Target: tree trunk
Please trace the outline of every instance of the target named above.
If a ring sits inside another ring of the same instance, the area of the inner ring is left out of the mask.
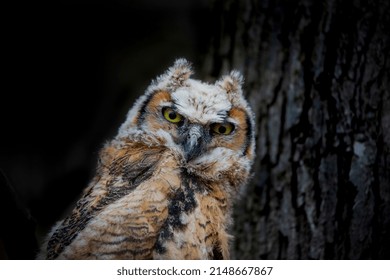
[[[206,61],[205,71],[216,77],[233,68],[242,71],[246,78],[246,94],[256,114],[257,126],[257,157],[253,171],[253,179],[241,201],[237,205],[233,231],[235,238],[232,248],[234,258],[242,259],[390,259],[390,85],[389,81],[390,21],[389,0],[358,1],[346,0],[314,1],[264,0],[260,1],[218,0],[214,2],[215,25],[213,47]]]

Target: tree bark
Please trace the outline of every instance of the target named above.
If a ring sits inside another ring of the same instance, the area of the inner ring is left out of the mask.
[[[238,259],[390,259],[390,96],[389,69],[390,33],[389,4],[388,0],[357,1],[349,0],[311,1],[307,0],[291,1],[286,0],[262,1],[216,0],[214,4],[215,34],[212,48],[206,60],[205,72],[215,77],[234,68],[242,71],[246,79],[246,94],[256,114],[257,128],[257,156],[253,171],[253,178],[245,194],[237,205],[233,233],[235,240],[232,246],[233,256]]]

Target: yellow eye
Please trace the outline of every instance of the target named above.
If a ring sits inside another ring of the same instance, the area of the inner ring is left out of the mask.
[[[211,127],[212,130],[217,133],[220,134],[228,135],[232,133],[234,129],[234,125],[230,123],[215,123],[217,124],[213,124]]]
[[[170,108],[164,108],[163,110],[163,114],[166,120],[173,123],[178,123],[184,118],[179,114],[175,112],[175,111]]]

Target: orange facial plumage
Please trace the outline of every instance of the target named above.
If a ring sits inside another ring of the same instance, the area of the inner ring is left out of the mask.
[[[175,64],[153,82],[130,110],[116,137],[104,146],[100,153],[96,174],[69,216],[55,226],[50,233],[39,257],[49,259],[229,259],[229,228],[232,223],[231,212],[234,201],[239,191],[245,184],[249,176],[254,154],[254,117],[242,94],[242,76],[234,70],[213,85],[190,79],[193,70],[185,59],[178,59]]]

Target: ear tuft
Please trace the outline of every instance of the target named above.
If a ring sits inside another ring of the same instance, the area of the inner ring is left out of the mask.
[[[222,77],[218,82],[217,80],[217,84],[229,94],[233,93],[240,94],[242,93],[242,85],[244,81],[244,79],[241,73],[235,70],[232,70],[229,75],[226,75]]]
[[[186,82],[190,77],[193,72],[192,70],[191,63],[184,58],[180,58],[175,61],[173,66],[169,67],[164,73],[156,78],[146,90],[146,94],[150,94],[156,91],[174,91],[181,87],[186,86]]]
[[[175,62],[173,66],[168,69],[167,73],[167,77],[169,81],[168,83],[170,87],[175,89],[184,85],[185,81],[189,79],[189,78],[193,73],[191,65],[191,63],[187,61],[187,60],[183,58],[178,58]]]

